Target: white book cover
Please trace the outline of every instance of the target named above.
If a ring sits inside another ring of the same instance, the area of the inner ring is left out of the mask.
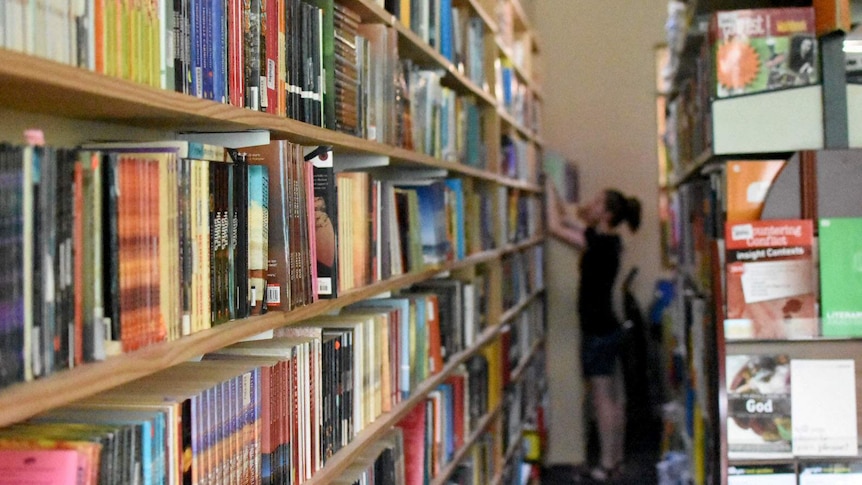
[[[791,408],[793,412],[793,454],[799,456],[857,456],[857,439],[855,362],[851,359],[830,359],[826,360],[792,359],[791,364],[791,373],[793,377],[793,385],[791,391]]]

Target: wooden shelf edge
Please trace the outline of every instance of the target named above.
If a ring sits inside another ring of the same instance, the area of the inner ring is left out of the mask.
[[[490,483],[493,485],[498,485],[502,483],[503,476],[503,472],[507,463],[515,456],[515,452],[523,445],[523,436],[524,435],[520,434],[513,444],[510,445],[505,454],[502,461],[502,465],[500,469],[496,472],[494,477]],[[521,432],[523,432],[523,426],[521,426]]]
[[[426,379],[408,399],[400,403],[389,412],[379,417],[367,427],[350,443],[337,452],[331,460],[309,480],[305,482],[307,485],[326,484],[340,476],[353,462],[363,450],[363,446],[378,439],[408,414],[411,409],[420,402],[455,370],[498,336],[500,327],[490,327],[483,332],[472,347],[454,355],[439,373]]]
[[[544,346],[545,338],[542,337],[532,344],[528,354],[522,358],[518,365],[510,374],[509,382],[517,382],[521,377],[530,364],[532,360],[538,353],[540,349]]]
[[[496,36],[499,32],[499,26],[496,21],[490,13],[476,0],[467,0],[468,2],[479,17],[481,17],[487,28]]]
[[[672,188],[676,188],[692,180],[699,174],[701,169],[712,160],[714,159],[714,155],[710,149],[707,149],[689,162],[684,170],[679,174],[672,174],[670,177],[670,185]]]
[[[501,315],[500,320],[501,325],[506,323],[513,319],[518,314],[526,308],[530,304],[537,299],[540,294],[544,291],[544,289],[540,289],[533,292],[524,298],[511,308],[507,310]]]
[[[503,402],[501,401],[489,412],[484,416],[476,428],[465,441],[463,446],[457,451],[453,458],[440,473],[432,479],[431,485],[444,485],[446,481],[454,472],[466,456],[470,449],[499,415],[503,408]]]

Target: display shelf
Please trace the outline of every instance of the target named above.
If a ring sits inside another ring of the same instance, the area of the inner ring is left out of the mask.
[[[329,483],[341,475],[353,462],[363,450],[364,445],[381,437],[403,418],[407,415],[412,408],[424,400],[430,392],[434,390],[445,381],[448,376],[471,357],[476,354],[485,346],[498,337],[501,325],[487,328],[479,337],[475,345],[471,348],[454,355],[448,360],[441,372],[425,380],[409,398],[401,402],[390,411],[379,417],[355,437],[353,441],[336,453],[321,470],[314,474],[312,478],[304,483],[312,485]],[[499,411],[499,405],[482,419],[477,429],[483,429]],[[473,433],[470,438],[475,440]]]
[[[823,88],[818,85],[809,86],[713,100],[711,104],[712,110],[712,152],[717,155],[812,150],[822,149],[824,145],[823,100]]]
[[[464,442],[463,446],[457,451],[450,462],[431,481],[431,485],[443,485],[447,483],[448,478],[452,475],[469,452],[471,448],[487,430],[500,414],[503,408],[503,402],[499,402],[491,411],[486,414],[478,424],[476,428]]]
[[[0,391],[0,426],[6,426],[23,420],[45,411],[157,372],[226,346],[243,339],[284,326],[298,324],[307,319],[332,312],[350,304],[373,297],[382,293],[403,288],[447,272],[498,259],[509,252],[520,250],[518,245],[502,250],[493,250],[473,255],[462,261],[457,261],[435,268],[396,277],[347,292],[335,299],[318,301],[288,312],[271,312],[265,315],[236,320],[187,336],[175,341],[158,343],[131,353],[108,357],[105,361],[86,364],[29,382],[16,384]]]

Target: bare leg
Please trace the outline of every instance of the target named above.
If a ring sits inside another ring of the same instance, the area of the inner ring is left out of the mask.
[[[589,379],[592,396],[593,407],[596,418],[601,449],[600,454],[600,465],[606,469],[611,469],[623,460],[625,439],[625,399],[624,390],[619,373],[609,376],[594,376]]]

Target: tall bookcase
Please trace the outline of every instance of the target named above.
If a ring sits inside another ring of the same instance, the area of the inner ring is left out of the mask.
[[[20,144],[22,128],[43,128],[48,145],[69,147],[93,139],[175,139],[179,133],[265,131],[273,139],[284,139],[302,145],[332,145],[337,162],[339,154],[362,154],[388,157],[391,170],[432,170],[459,177],[493,195],[494,248],[466,254],[465,258],[395,277],[345,292],[332,300],[320,300],[288,312],[277,312],[233,321],[169,342],[159,343],[100,362],[89,363],[0,390],[0,426],[8,426],[75,401],[155,373],[264,332],[286,326],[300,326],[306,320],[381,294],[398,291],[437,276],[486,274],[490,280],[485,329],[470,347],[448,358],[443,371],[421,383],[409,397],[369,425],[306,483],[329,483],[341,475],[364,450],[385,434],[462,364],[475,355],[484,354],[499,363],[500,374],[489,379],[501,398],[489,404],[484,417],[449,463],[431,481],[443,484],[486,432],[493,436],[493,483],[509,483],[523,461],[521,436],[527,423],[536,423],[537,406],[522,409],[521,395],[509,393],[528,382],[541,383],[543,376],[544,285],[542,277],[544,229],[541,224],[542,188],[539,171],[542,147],[539,123],[541,115],[540,43],[519,0],[460,0],[451,3],[483,21],[485,83],[478,84],[384,8],[383,0],[336,0],[359,14],[362,24],[381,24],[396,31],[399,57],[442,73],[442,83],[459,94],[473,96],[482,114],[482,141],[487,149],[485,166],[480,168],[311,125],[295,120],[128,81],[0,47],[0,141]],[[523,198],[533,207],[522,228],[510,214],[513,204]],[[519,148],[517,163],[508,167],[501,139],[513,141]],[[518,329],[530,326],[540,330],[517,336]],[[465,221],[478,233],[479,219]],[[525,280],[513,286],[512,271]]]
[[[775,159],[786,163],[764,194],[762,220],[805,219],[813,221],[815,245],[820,218],[842,217],[857,218],[861,215],[852,184],[858,184],[860,155],[855,118],[857,85],[852,81],[851,54],[842,52],[843,41],[853,37],[849,24],[833,23],[817,28],[819,79],[810,85],[762,91],[733,97],[718,97],[714,91],[714,55],[710,41],[710,20],[716,12],[750,8],[788,8],[814,5],[818,24],[829,11],[850,11],[849,2],[706,2],[671,2],[667,48],[658,52],[659,179],[665,262],[674,271],[675,299],[665,316],[666,358],[669,410],[665,419],[676,431],[665,436],[666,451],[681,451],[686,456],[693,483],[732,483],[750,468],[766,478],[782,474],[793,483],[806,483],[802,473],[826,473],[830,464],[852,470],[860,456],[859,452],[837,456],[820,453],[785,452],[747,453],[729,450],[728,429],[731,420],[728,364],[736,356],[772,357],[787,356],[790,360],[835,362],[844,358],[855,366],[853,382],[842,387],[856,393],[855,415],[862,410],[858,397],[860,374],[858,337],[823,337],[821,319],[815,337],[743,337],[729,333],[727,270],[728,178],[736,165]],[[790,396],[804,396],[790,376]],[[823,267],[815,263],[821,279]],[[812,467],[827,464],[814,472]]]

